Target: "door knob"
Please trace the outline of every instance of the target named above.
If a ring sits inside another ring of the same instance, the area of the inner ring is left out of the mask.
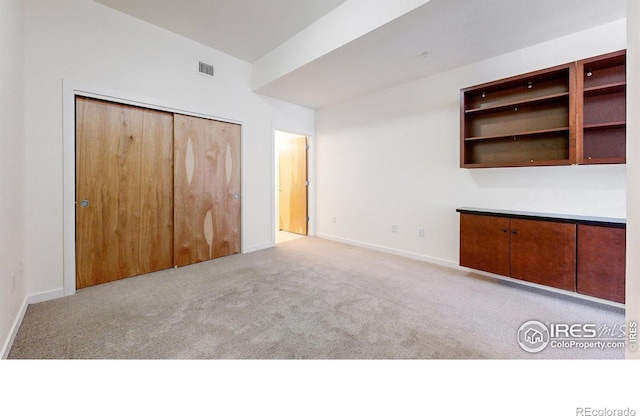
[[[80,203],[81,206],[83,207],[87,207],[89,205],[89,201],[87,200],[82,200]]]

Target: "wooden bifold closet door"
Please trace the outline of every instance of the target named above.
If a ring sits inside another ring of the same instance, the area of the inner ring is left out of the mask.
[[[240,252],[240,125],[233,124],[76,96],[76,288],[82,288],[177,266],[182,266]]]
[[[175,191],[174,209],[175,213],[175,265],[181,266],[229,255],[240,252],[240,125],[176,114],[175,119],[175,167],[174,171]]]
[[[78,97],[76,101],[76,288],[81,288],[172,267],[173,261],[173,114],[91,99]]]

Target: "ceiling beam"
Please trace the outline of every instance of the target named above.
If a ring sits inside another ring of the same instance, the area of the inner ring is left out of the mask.
[[[407,0],[390,2],[386,0],[347,0],[347,1],[254,63],[252,84],[254,91],[259,92],[261,88],[305,65],[337,49],[411,11],[431,0]]]

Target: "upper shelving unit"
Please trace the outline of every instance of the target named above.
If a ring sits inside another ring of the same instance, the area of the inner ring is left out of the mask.
[[[578,92],[577,103],[578,112],[577,129],[577,163],[584,164],[626,163],[626,52],[625,50],[578,61],[577,66],[577,88]]]
[[[467,88],[461,90],[460,127],[461,168],[504,167],[608,163],[625,163],[626,143],[626,97],[625,50]]]
[[[559,165],[573,163],[571,149],[573,145],[571,132],[574,126],[574,114],[572,75],[575,70],[574,65],[563,65],[461,90],[461,166],[469,168],[478,167]]]

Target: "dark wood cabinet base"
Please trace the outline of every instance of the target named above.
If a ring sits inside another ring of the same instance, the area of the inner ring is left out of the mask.
[[[566,290],[575,291],[576,287],[576,226],[572,224],[535,220],[511,219],[511,227],[510,262],[511,260],[510,276],[514,278]]]
[[[594,297],[621,303],[625,303],[625,275],[626,225],[623,219],[559,215],[522,212],[459,208],[460,216],[460,265],[466,267]]]
[[[465,238],[461,239],[460,252],[460,265],[492,273],[503,275],[509,275],[509,236],[510,220],[506,218],[464,214],[460,216],[460,225],[461,235],[464,234]],[[492,255],[487,255],[487,253],[492,253]]]
[[[578,261],[577,280],[577,292],[622,303],[625,303],[625,266],[626,234],[625,229],[595,226],[579,225],[577,234],[578,244],[577,257]]]

